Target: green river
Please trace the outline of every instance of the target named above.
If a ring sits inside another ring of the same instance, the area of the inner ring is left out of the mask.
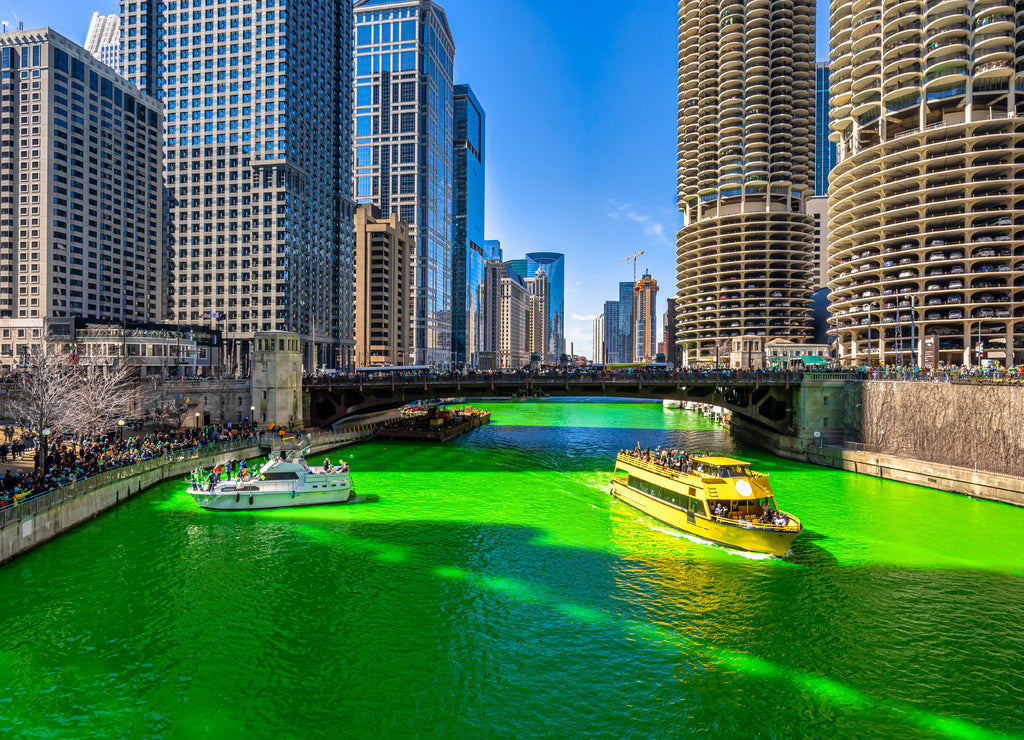
[[[160,486],[0,569],[0,736],[15,738],[974,738],[1024,737],[1024,510],[787,461],[738,446],[726,432],[690,412],[663,410],[659,403],[487,403],[495,423],[445,445],[376,441],[333,453],[350,463],[356,493],[379,496],[376,503],[256,513],[209,513],[194,506],[181,481]],[[606,495],[615,452],[640,442],[745,456],[770,475],[781,506],[802,518],[806,528],[785,560],[751,556],[689,540]]]

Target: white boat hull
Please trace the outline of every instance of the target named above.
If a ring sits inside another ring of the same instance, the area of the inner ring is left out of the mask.
[[[338,476],[330,476],[333,480],[313,481],[316,488],[310,488],[311,482],[307,480],[302,488],[292,488],[277,483],[273,484],[254,482],[250,483],[230,481],[220,483],[211,491],[190,487],[188,491],[196,503],[203,508],[214,510],[257,510],[344,503],[355,498],[346,474],[344,481],[337,481]]]

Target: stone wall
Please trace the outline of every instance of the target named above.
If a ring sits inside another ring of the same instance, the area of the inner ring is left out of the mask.
[[[850,416],[859,416],[860,440],[866,451],[887,455],[1016,476],[1024,476],[1024,385],[871,381],[859,384],[860,415],[851,410]]]

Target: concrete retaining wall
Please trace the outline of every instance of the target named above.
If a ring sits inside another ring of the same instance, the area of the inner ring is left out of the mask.
[[[730,429],[736,437],[785,458],[817,464],[886,479],[913,484],[989,500],[1024,506],[1024,478],[1010,475],[872,451],[858,450],[824,444],[820,447],[813,441],[809,443],[801,439],[779,435],[748,424],[734,417],[730,422]]]

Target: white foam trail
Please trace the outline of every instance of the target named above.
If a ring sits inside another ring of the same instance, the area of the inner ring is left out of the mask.
[[[672,537],[683,538],[693,543],[709,547],[750,560],[760,561],[777,559],[773,555],[765,553],[754,553],[735,549],[722,546],[704,539],[679,530],[663,528],[645,519],[638,519],[636,520],[649,529],[653,530]]]

